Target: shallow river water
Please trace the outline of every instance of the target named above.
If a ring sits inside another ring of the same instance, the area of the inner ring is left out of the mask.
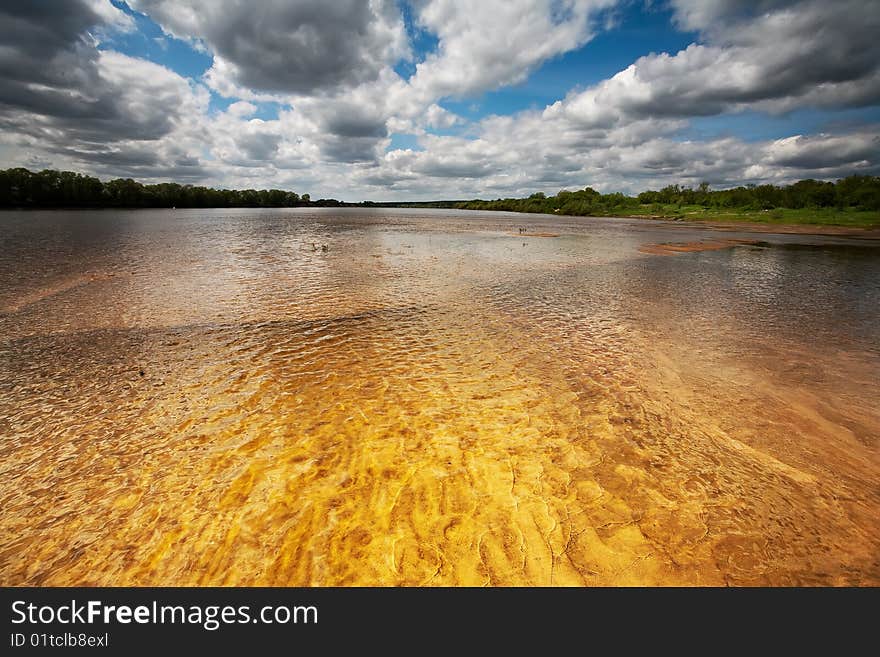
[[[424,210],[235,210],[2,212],[0,231],[0,585],[695,585],[880,584],[880,243],[867,239],[725,232],[663,222]],[[716,250],[663,254],[646,245],[721,239],[751,240]]]

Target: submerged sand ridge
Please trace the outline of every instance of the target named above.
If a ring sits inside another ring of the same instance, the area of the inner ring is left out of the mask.
[[[388,584],[392,585],[859,584],[880,582],[877,476],[877,356],[855,338],[821,354],[786,333],[784,317],[767,314],[775,302],[765,274],[781,267],[778,254],[730,249],[704,254],[726,260],[640,258],[631,246],[598,250],[595,236],[530,242],[528,247],[466,228],[450,235],[437,226],[331,231],[328,253],[291,255],[297,243],[313,239],[296,226],[284,229],[290,252],[243,234],[234,221],[222,227],[236,242],[236,266],[199,273],[216,281],[208,297],[186,305],[195,270],[164,253],[164,292],[142,270],[69,290],[2,318],[8,337],[0,350],[2,451],[0,578],[9,584]],[[718,286],[705,267],[731,267],[744,300]],[[96,315],[75,320],[50,314],[74,301]],[[714,286],[728,309],[720,312],[699,295]],[[319,217],[312,228],[332,228],[332,220]],[[752,328],[763,330],[763,342],[750,339]],[[769,263],[757,279],[755,263]]]
[[[643,245],[639,249],[640,252],[654,255],[675,255],[681,253],[687,253],[703,251],[709,251],[730,248],[743,244],[752,245],[756,245],[760,243],[756,240],[738,239],[732,239],[728,240],[704,240],[689,242],[675,242]]]

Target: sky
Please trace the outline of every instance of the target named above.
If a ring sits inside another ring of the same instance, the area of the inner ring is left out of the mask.
[[[675,184],[723,187],[880,173],[880,0],[331,0],[0,0],[0,167],[54,168],[93,174],[101,178],[130,177],[146,183],[168,181],[232,188],[277,188],[347,201],[497,198],[593,187],[599,191],[633,193]]]

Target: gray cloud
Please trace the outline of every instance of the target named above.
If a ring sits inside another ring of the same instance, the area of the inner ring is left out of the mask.
[[[91,146],[84,144],[68,147],[61,145],[48,146],[48,152],[76,163],[81,167],[109,177],[132,177],[140,179],[152,179],[156,178],[180,181],[191,181],[204,179],[209,173],[198,158],[186,155],[176,156],[157,152],[153,149],[144,146],[142,142],[116,143],[111,148],[97,145]]]
[[[176,173],[189,178],[205,172],[197,157],[180,152],[180,147],[161,142],[201,112],[201,104],[187,81],[166,68],[146,61],[95,47],[105,31],[131,29],[131,19],[109,3],[96,0],[42,0],[38,2],[0,2],[0,124],[7,143],[14,143],[33,161],[49,155],[70,167],[151,176]]]
[[[698,34],[695,43],[679,53],[647,55],[602,83],[575,91],[548,107],[468,123],[439,106],[443,96],[464,96],[520,81],[544,61],[588,42],[612,0],[496,0],[467,4],[452,0],[419,0],[411,5],[415,22],[438,37],[438,45],[405,81],[391,67],[407,48],[399,7],[392,1],[131,0],[131,5],[162,23],[165,30],[213,53],[214,63],[203,82],[239,100],[224,111],[209,111],[207,88],[161,66],[96,46],[110,31],[128,28],[126,15],[104,0],[0,1],[0,155],[6,163],[77,169],[108,176],[199,181],[226,186],[283,187],[346,199],[494,197],[590,186],[606,191],[637,191],[670,183],[732,185],[877,172],[880,167],[880,127],[873,125],[825,127],[827,133],[755,142],[732,138],[687,141],[689,118],[752,110],[780,113],[805,106],[833,110],[880,104],[880,14],[869,0],[824,3],[817,0],[670,0],[677,24]],[[255,103],[268,94],[282,102],[277,118],[267,119]],[[386,151],[391,133],[410,134],[419,147]]]
[[[97,148],[89,150],[82,148],[72,148],[54,147],[52,151],[80,161],[86,161],[100,164],[106,167],[119,168],[142,167],[151,168],[160,163],[159,157],[154,151],[141,147],[125,148],[121,149]]]
[[[100,17],[84,2],[65,2],[61,0],[50,0],[46,2],[26,3],[7,1],[0,4],[0,36],[3,46],[3,55],[0,59],[0,106],[6,116],[10,109],[21,109],[38,114],[76,120],[88,118],[107,119],[113,116],[112,99],[85,95],[81,91],[101,84],[95,61],[98,53],[86,43],[86,31],[101,21]]]
[[[359,177],[359,181],[370,186],[382,188],[391,188],[416,179],[418,177],[411,175],[403,175],[395,172],[387,171],[382,171],[378,169],[373,169]]]
[[[235,142],[239,149],[245,154],[247,158],[253,161],[266,161],[271,159],[277,152],[282,138],[280,134],[262,133],[245,133],[235,137]]]
[[[324,126],[328,132],[341,137],[357,138],[368,137],[383,138],[387,136],[387,129],[384,120],[368,116],[341,113],[337,111],[330,114],[324,118]]]
[[[493,172],[493,168],[489,162],[448,161],[430,158],[418,162],[412,169],[424,175],[433,177],[454,178],[482,178],[489,175]]]
[[[156,139],[170,132],[175,117],[182,104],[176,96],[181,92],[188,93],[187,85],[182,79],[175,89],[146,84],[147,89],[129,87],[129,76],[122,70],[133,61],[115,53],[100,53],[87,40],[88,31],[103,22],[103,18],[86,2],[49,0],[36,3],[4,3],[1,8],[0,32],[4,45],[3,56],[0,60],[0,123],[5,129],[49,139],[61,129],[65,140],[76,139],[99,142],[127,139]],[[160,69],[156,65],[146,64],[149,69]]]
[[[846,0],[830,3],[814,1],[799,3],[764,3],[775,10],[762,13],[744,10],[744,2],[678,3],[681,23],[706,29],[706,43],[696,43],[674,55],[662,53],[645,56],[610,79],[551,106],[549,114],[564,113],[572,121],[588,128],[622,124],[643,118],[710,116],[750,106],[776,112],[809,105],[830,108],[870,105],[880,101],[880,28],[880,13],[872,0]]]
[[[102,21],[94,8],[83,2],[68,2],[64,0],[45,0],[41,2],[17,2],[13,0],[3,0],[0,4],[0,39],[6,48],[16,52],[15,58],[0,58],[0,72],[5,79],[19,79],[28,81],[37,76],[44,76],[47,71],[41,64],[59,53],[70,49],[72,45],[81,40],[86,30]]]
[[[371,137],[346,137],[332,135],[321,138],[321,152],[329,161],[347,163],[372,162],[376,160],[377,154],[377,140]]]
[[[374,161],[382,142],[387,136],[386,118],[377,113],[377,108],[368,105],[342,100],[322,102],[310,109],[310,113],[316,116],[320,134],[317,138],[322,153],[326,159],[335,162],[359,162]]]
[[[230,0],[222,3],[215,0],[132,0],[131,6],[156,20],[170,33],[183,38],[201,39],[216,56],[213,80],[219,90],[229,92],[235,85],[259,92],[280,93],[311,93],[352,86],[376,79],[382,69],[405,52],[406,40],[402,18],[391,3],[369,3],[362,0],[301,0],[294,2],[283,0]]]
[[[670,0],[670,4],[674,10],[674,20],[681,29],[692,31],[707,31],[732,22],[748,20],[779,9],[796,4],[799,0]]]
[[[818,170],[830,168],[870,166],[876,167],[880,162],[880,135],[869,136],[862,134],[855,138],[847,135],[840,136],[820,135],[805,137],[801,136],[777,141],[774,147],[770,151],[767,159],[770,164],[797,169]]]
[[[107,12],[98,12],[96,4],[80,0],[47,0],[39,2],[4,2],[0,7],[0,38],[3,44],[3,55],[0,59],[0,122],[5,128],[45,136],[48,131],[63,130],[68,137],[97,141],[133,138],[140,139],[156,139],[169,132],[179,106],[165,93],[154,96],[151,103],[122,84],[125,76],[109,70],[120,63],[119,58],[100,53],[90,41],[89,31],[100,28],[108,17]],[[131,111],[136,104],[138,111]]]

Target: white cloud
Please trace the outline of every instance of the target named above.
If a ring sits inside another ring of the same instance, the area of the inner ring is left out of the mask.
[[[419,24],[439,38],[438,51],[417,65],[411,86],[428,98],[437,99],[447,96],[465,96],[523,81],[530,72],[548,59],[579,47],[593,37],[595,28],[592,23],[598,12],[615,4],[615,0],[531,0],[524,2],[511,2],[504,0],[429,0],[417,3]]]
[[[866,3],[854,1],[833,3],[811,2],[765,14],[751,20],[730,23],[724,28],[712,28],[709,44],[693,44],[673,56],[666,53],[647,55],[606,81],[556,103],[545,111],[549,119],[560,114],[585,126],[605,128],[641,118],[708,116],[750,107],[779,112],[809,105],[830,108],[872,104],[880,101],[880,42],[875,38],[880,31],[880,12],[865,11]],[[696,26],[720,14],[723,6],[741,4],[716,2],[708,5],[689,3],[682,22]]]
[[[293,2],[286,0],[225,0],[131,0],[131,6],[155,19],[171,34],[180,38],[201,40],[214,55],[214,64],[208,78],[213,87],[222,93],[241,97],[249,91],[254,94],[283,94],[331,92],[376,80],[382,69],[408,53],[407,40],[402,18],[391,0],[300,0]]]
[[[94,14],[98,20],[98,24],[108,29],[125,32],[132,32],[135,28],[135,23],[131,16],[128,15],[116,7],[108,0],[88,0],[84,3]]]
[[[461,97],[521,81],[545,61],[582,45],[608,22],[611,0],[525,0],[517,3],[420,0],[412,5],[416,23],[437,36],[438,48],[417,64],[410,80],[397,75],[392,65],[410,53],[400,12],[394,3],[377,1],[348,6],[325,1],[280,2],[132,0],[133,6],[161,22],[167,33],[199,43],[215,60],[203,81],[187,80],[163,66],[96,47],[86,36],[131,28],[130,19],[110,4],[89,0],[54,5],[48,0],[43,12],[1,7],[0,35],[7,46],[0,67],[0,155],[6,165],[35,163],[111,175],[199,181],[222,186],[280,187],[346,199],[494,197],[579,187],[632,191],[674,183],[712,182],[715,186],[880,172],[877,126],[748,143],[738,139],[682,140],[690,119],[751,109],[778,113],[809,106],[833,109],[880,103],[880,51],[875,39],[880,19],[868,1],[844,0],[840,3],[718,0],[671,2],[677,23],[699,34],[698,42],[675,54],[649,54],[609,79],[576,91],[545,108],[470,122],[443,107],[443,97]],[[210,111],[208,85],[235,100],[225,111]],[[416,136],[419,148],[390,150],[394,132]],[[267,98],[282,103],[276,119],[255,118]]]

